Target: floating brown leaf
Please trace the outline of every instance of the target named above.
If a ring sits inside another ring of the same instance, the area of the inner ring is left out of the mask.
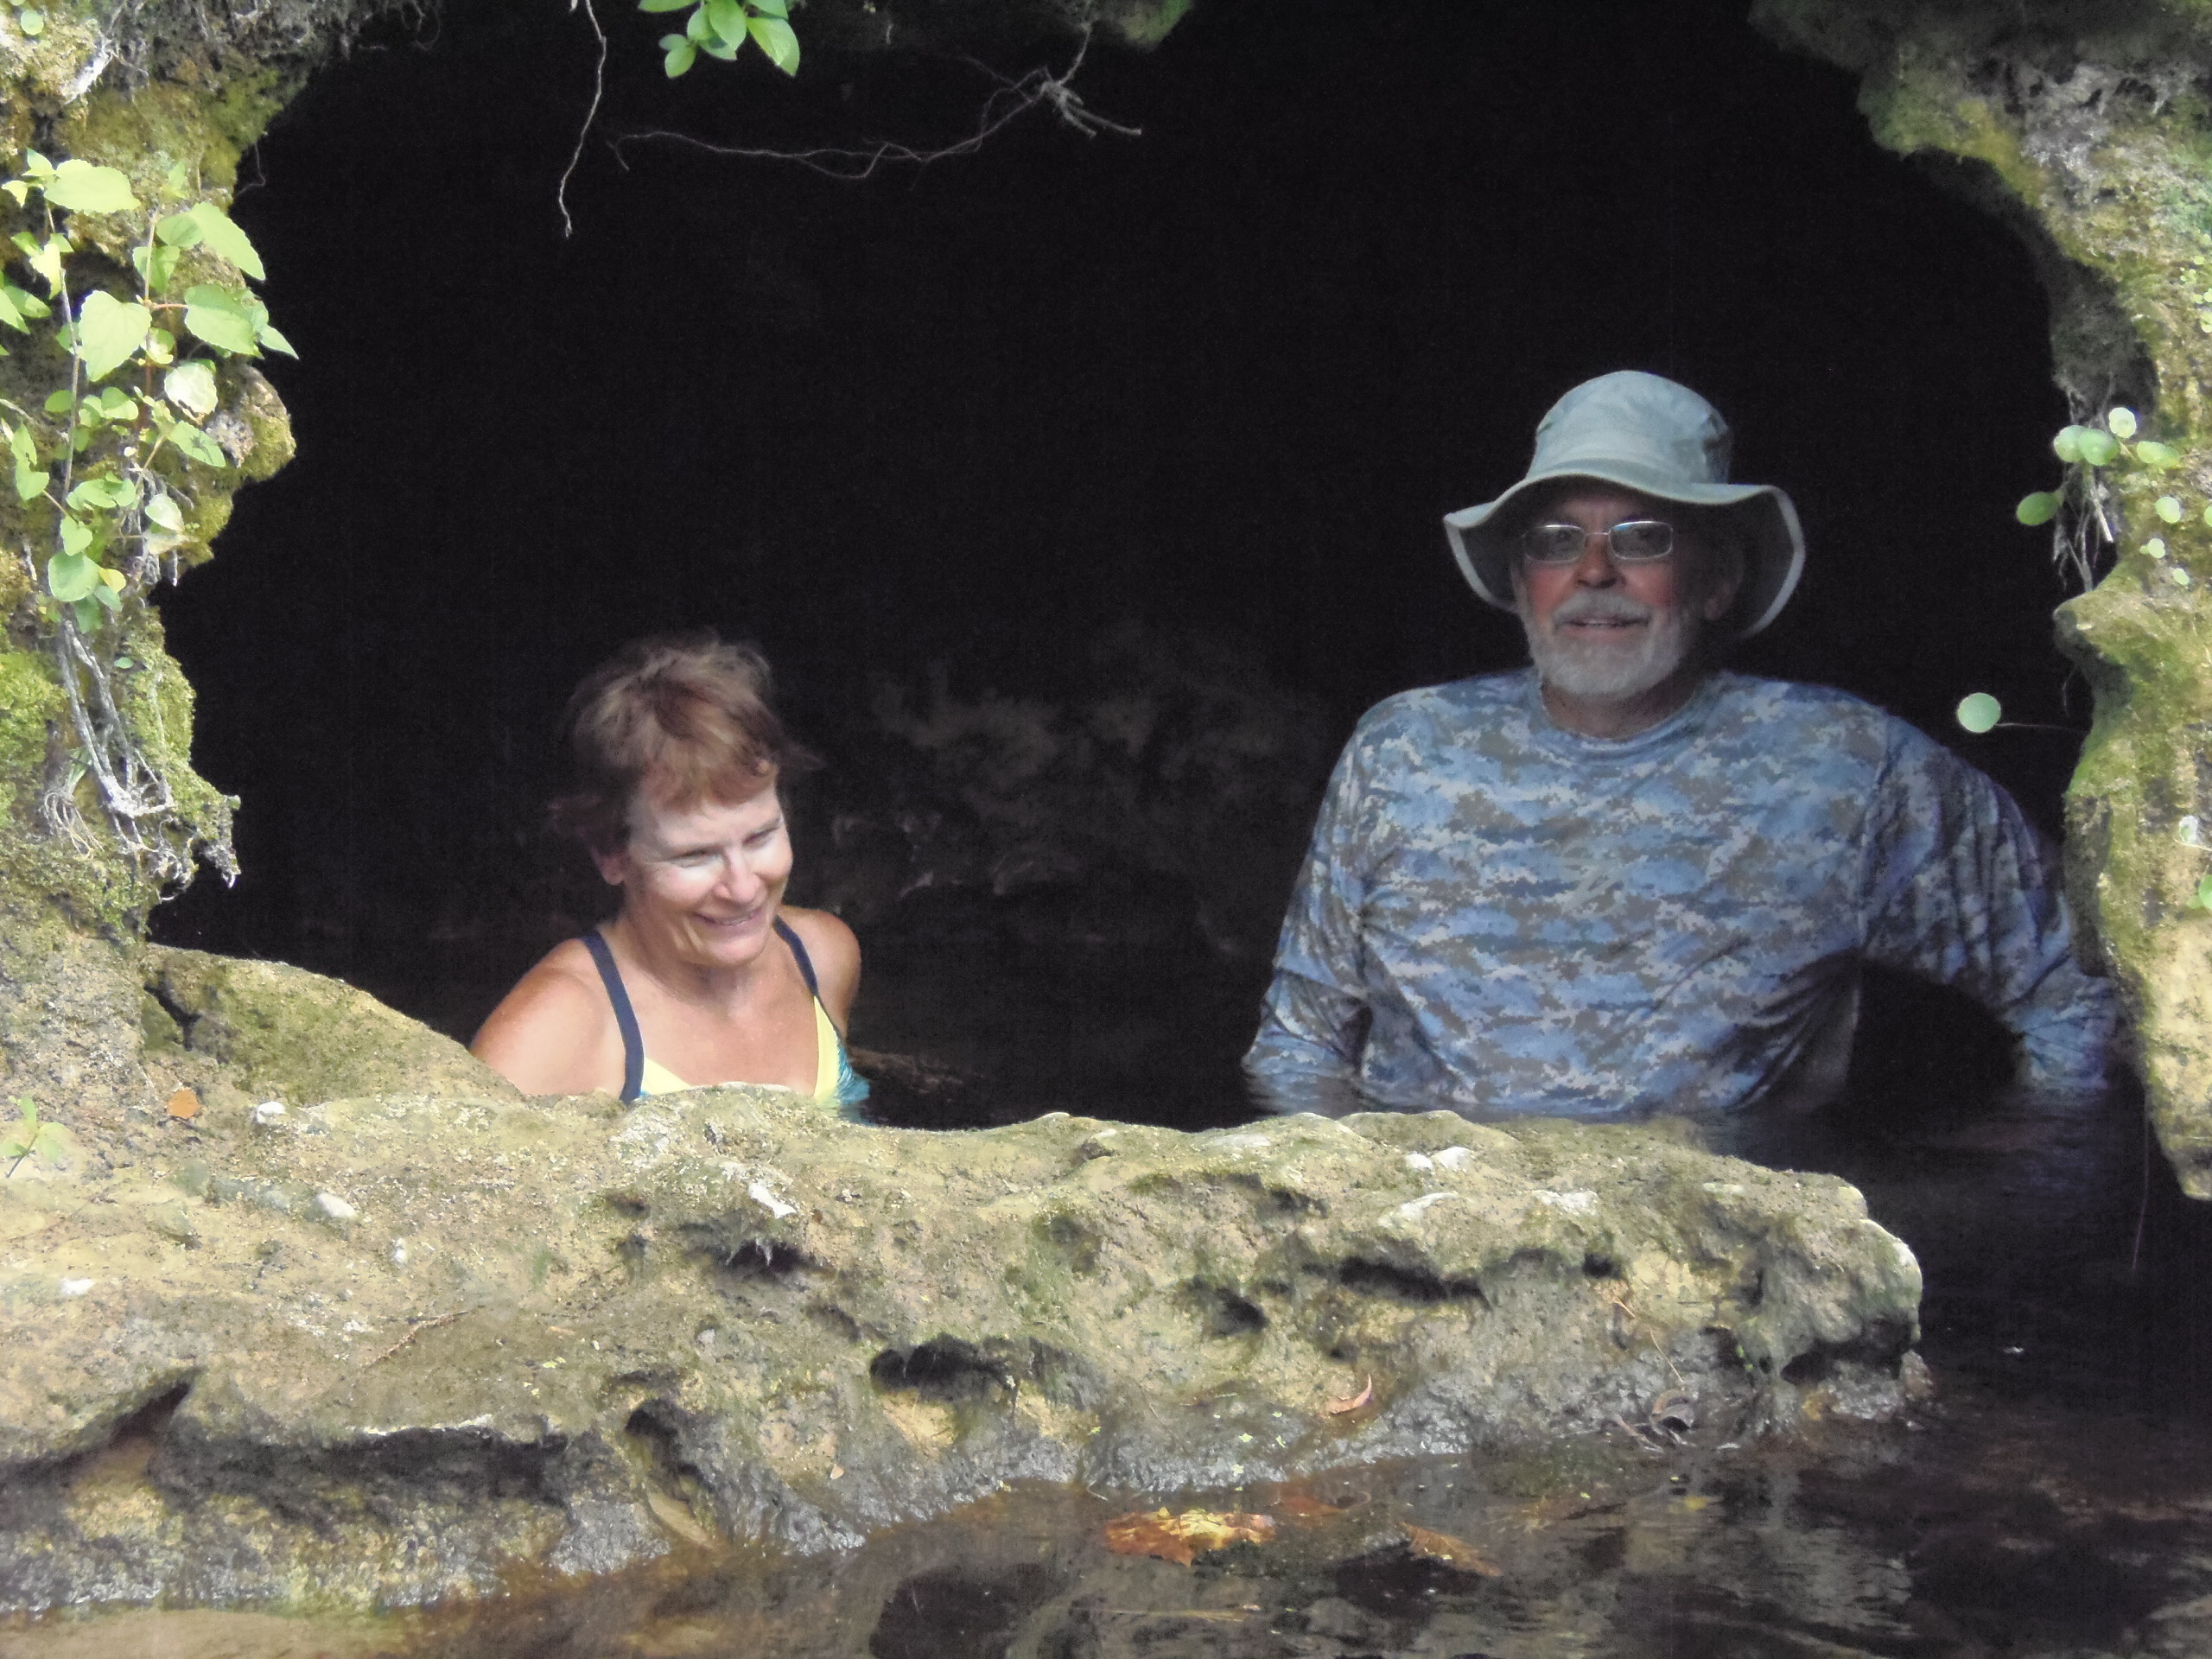
[[[1116,1554],[1150,1555],[1188,1566],[1198,1555],[1237,1541],[1268,1542],[1274,1537],[1274,1522],[1267,1515],[1187,1510],[1177,1515],[1164,1508],[1153,1512],[1125,1514],[1105,1523],[1104,1541]]]
[[[172,1120],[189,1120],[198,1116],[201,1109],[201,1103],[195,1091],[188,1087],[179,1087],[167,1100],[167,1114]]]
[[[1329,1399],[1325,1405],[1325,1413],[1332,1415],[1342,1414],[1363,1408],[1373,1402],[1374,1395],[1372,1378],[1370,1374],[1364,1387],[1357,1395],[1338,1399]]]
[[[1459,1570],[1487,1577],[1500,1577],[1503,1570],[1481,1554],[1473,1546],[1453,1535],[1423,1529],[1402,1521],[1400,1527],[1415,1554],[1449,1565]]]
[[[1273,1508],[1294,1521],[1301,1522],[1326,1519],[1344,1514],[1363,1506],[1370,1500],[1366,1493],[1351,1491],[1332,1493],[1325,1497],[1308,1488],[1297,1487],[1282,1490],[1272,1502]]]

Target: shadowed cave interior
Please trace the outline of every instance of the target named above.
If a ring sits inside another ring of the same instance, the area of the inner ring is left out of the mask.
[[[1535,418],[1568,384],[1620,365],[1670,373],[1713,397],[1738,428],[1737,474],[1792,491],[1813,549],[1799,598],[1738,665],[1844,686],[1907,715],[1999,776],[2052,831],[2075,744],[2064,731],[1959,732],[1948,710],[1967,690],[1994,691],[2013,720],[2084,728],[2088,695],[2049,641],[2059,580],[2010,505],[2052,471],[2045,441],[2067,414],[2050,380],[2044,303],[2018,242],[1927,168],[1874,148],[1843,73],[1774,51],[1726,4],[1338,9],[1218,0],[1148,54],[1095,45],[1076,84],[1091,108],[1143,136],[1084,137],[1035,110],[969,155],[852,179],[630,135],[661,128],[747,148],[960,138],[993,88],[977,60],[817,53],[794,83],[756,62],[662,76],[651,17],[615,10],[605,106],[567,194],[575,232],[564,238],[556,190],[591,92],[594,44],[581,19],[458,3],[425,29],[390,29],[321,73],[257,149],[237,211],[268,257],[270,304],[302,356],[270,370],[295,416],[300,458],[242,498],[215,563],[162,599],[173,647],[200,692],[200,769],[240,798],[238,886],[205,881],[156,915],[157,938],[335,973],[463,1039],[523,967],[601,912],[606,890],[541,820],[560,770],[552,730],[569,687],[615,645],[644,631],[703,625],[760,641],[779,669],[787,715],[829,764],[794,789],[798,900],[837,907],[868,952],[855,1041],[918,1058],[912,1121],[991,1122],[1058,1105],[1192,1127],[1249,1115],[1236,1077],[1281,910],[1329,763],[1359,710],[1389,691],[1521,661],[1517,627],[1465,590],[1437,518],[1518,477]],[[1870,1009],[1872,1097],[1969,1092],[2004,1066],[1970,1011],[1885,984]],[[1068,60],[1067,43],[1005,41],[987,55],[1001,76]]]

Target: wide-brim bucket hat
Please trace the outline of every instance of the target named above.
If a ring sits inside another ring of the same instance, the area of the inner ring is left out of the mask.
[[[1802,576],[1805,549],[1800,521],[1789,497],[1777,486],[1727,482],[1732,435],[1725,419],[1701,396],[1675,382],[1647,372],[1622,370],[1586,382],[1571,390],[1549,410],[1537,429],[1534,456],[1525,476],[1495,500],[1446,514],[1443,522],[1459,569],[1478,595],[1495,607],[1514,610],[1511,533],[1521,528],[1510,506],[1529,493],[1554,480],[1583,479],[1611,484],[1656,499],[1739,511],[1750,536],[1743,583],[1727,619],[1738,639],[1766,627],[1785,605]]]

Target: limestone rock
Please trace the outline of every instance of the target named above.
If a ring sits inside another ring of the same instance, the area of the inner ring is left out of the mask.
[[[1788,1432],[1808,1416],[1892,1413],[1917,1330],[1918,1267],[1844,1183],[1715,1158],[1662,1128],[1476,1127],[1450,1114],[1285,1119],[1204,1136],[1065,1117],[969,1135],[848,1127],[786,1090],[732,1088],[643,1103],[393,1096],[327,1101],[269,1116],[210,1108],[140,1161],[0,1185],[0,1608],[85,1603],[402,1605],[492,1593],[518,1568],[569,1575],[615,1573],[675,1549],[829,1551],[1027,1478],[1146,1492],[1235,1486],[1397,1456],[1533,1446],[1691,1394],[1700,1433]]]
[[[1757,0],[1753,20],[1773,37],[1855,71],[1876,138],[1896,150],[1960,158],[1971,191],[2019,227],[2051,297],[2056,377],[2080,420],[2125,404],[2183,456],[2178,468],[2120,480],[2124,518],[2116,563],[2094,590],[2061,608],[2058,639],[2092,680],[2095,719],[2069,797],[2069,887],[2088,951],[2120,982],[2158,1135],[2186,1192],[2212,1198],[2212,913],[2190,902],[2212,866],[2212,773],[2202,756],[2212,724],[2212,523],[2202,516],[2212,487],[2212,174],[2204,143],[2203,80],[2212,64],[2212,14],[2191,0],[2092,7],[2046,0],[2003,6],[1895,0]],[[2172,492],[2186,507],[2179,524],[2161,524],[2152,503]]]
[[[293,1104],[385,1092],[513,1098],[512,1086],[458,1044],[344,982],[279,963],[246,961],[185,950],[149,945],[144,957],[146,984],[157,1006],[146,1015],[158,1048],[170,1045],[220,1063],[235,1082],[258,1102],[274,1097]]]

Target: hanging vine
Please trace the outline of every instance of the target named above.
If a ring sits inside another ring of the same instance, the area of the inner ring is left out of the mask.
[[[156,586],[181,575],[183,551],[207,540],[202,503],[226,496],[252,435],[224,406],[233,361],[291,349],[246,283],[266,275],[251,240],[182,164],[170,168],[147,204],[122,170],[74,158],[55,162],[26,149],[0,186],[13,213],[0,276],[0,328],[26,338],[14,348],[47,391],[33,409],[0,397],[0,436],[13,477],[15,550],[30,582],[32,624],[50,650],[75,741],[41,791],[41,816],[49,830],[89,851],[93,842],[80,803],[87,780],[112,835],[146,877],[162,887],[188,880],[196,853],[229,879],[236,874],[226,803],[186,812],[163,763],[167,744],[152,748],[118,696],[117,676],[138,667],[125,652],[126,623]]]

